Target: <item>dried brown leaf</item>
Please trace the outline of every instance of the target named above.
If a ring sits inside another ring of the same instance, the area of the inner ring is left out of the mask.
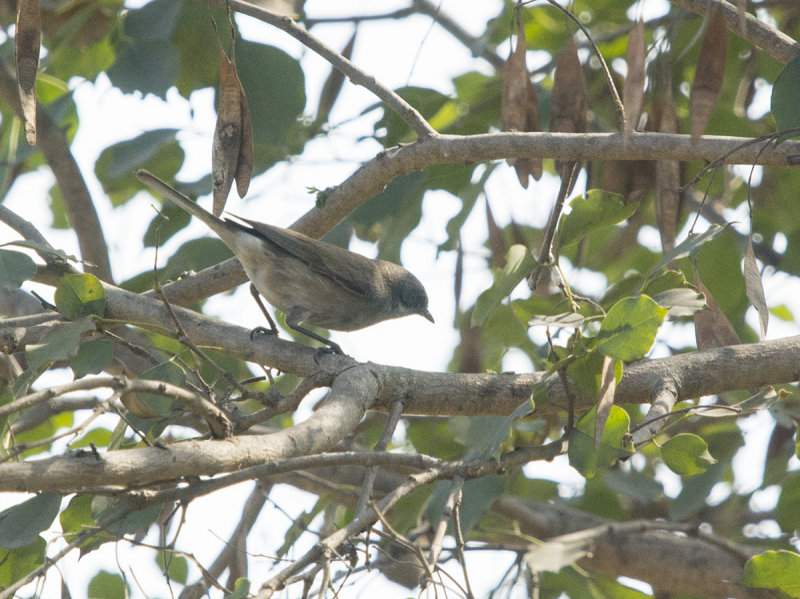
[[[715,9],[710,16],[699,53],[697,66],[690,96],[690,121],[691,137],[700,138],[704,133],[713,111],[723,80],[726,61],[727,43],[727,30],[724,16],[721,10]]]
[[[551,100],[550,130],[554,132],[585,132],[587,128],[587,91],[582,67],[577,52],[577,46],[572,36],[569,36],[556,64]]]
[[[501,100],[501,112],[503,127],[503,131],[524,131],[526,126],[527,83],[529,79],[526,63],[526,41],[522,19],[519,19],[519,26],[516,46],[511,52],[503,70],[503,84]]]
[[[518,22],[518,33],[516,47],[512,50],[503,70],[503,87],[501,99],[501,113],[504,131],[541,131],[537,97],[526,64],[526,43],[524,25],[521,18]],[[518,158],[506,161],[514,167],[521,185],[527,189],[530,175],[537,180],[542,176],[542,160],[537,158]]]
[[[23,116],[26,140],[30,146],[34,146],[36,142],[36,110],[37,106],[35,85],[39,59],[41,38],[41,14],[38,0],[19,0],[18,4],[15,39],[15,56],[18,90]]]
[[[502,268],[505,263],[505,258],[508,249],[503,230],[497,224],[493,216],[488,200],[485,204],[488,233],[488,246],[490,251],[489,264],[491,268]]]
[[[700,279],[698,271],[694,267],[695,284],[698,290],[705,295],[707,307],[695,313],[694,318],[696,337],[697,350],[702,350],[739,344],[740,340],[728,318],[715,301],[712,295]]]
[[[667,253],[674,248],[681,203],[679,189],[681,183],[680,176],[680,164],[676,161],[657,161],[656,166],[656,199],[655,203],[656,211],[656,218],[661,240],[663,253]],[[679,125],[670,83],[668,81],[660,102],[660,114],[659,131],[665,133],[677,133]]]
[[[250,181],[253,157],[252,125],[243,88],[237,74],[234,60],[230,59],[221,50],[220,71],[220,85],[218,114],[214,137],[212,155],[213,195],[213,212],[216,216],[222,213],[234,179],[237,181],[237,191],[241,197],[245,195]]]
[[[553,88],[551,95],[550,130],[554,132],[578,133],[587,131],[587,90],[582,68],[577,51],[577,46],[572,36],[569,35],[555,67]],[[563,163],[556,160],[556,170],[562,178],[568,177],[572,169],[571,163]]]
[[[614,402],[614,397],[616,388],[615,367],[615,361],[608,356],[604,356],[601,372],[601,382],[596,411],[594,437],[596,450],[600,447],[603,432],[609,415]]]
[[[760,333],[762,341],[766,337],[769,319],[769,311],[767,305],[760,271],[757,264],[752,244],[752,240],[748,236],[748,241],[744,259],[744,269],[746,296],[757,311],[759,315]]]
[[[319,123],[323,123],[327,121],[330,112],[341,91],[344,80],[344,74],[337,69],[332,68],[331,72],[325,82],[321,91],[318,105],[316,118]],[[350,39],[340,54],[349,60],[352,56],[357,32],[354,32]]]
[[[646,58],[645,29],[642,19],[636,22],[629,35],[626,59],[627,65],[627,74],[623,88],[623,104],[626,112],[628,132],[635,130],[642,110],[645,86],[646,72]]]

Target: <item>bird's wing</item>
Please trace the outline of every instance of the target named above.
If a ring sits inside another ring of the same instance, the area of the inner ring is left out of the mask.
[[[313,239],[297,232],[239,217],[235,217],[251,226],[257,234],[307,264],[314,272],[328,277],[353,292],[365,297],[370,295],[369,290],[374,288],[374,282],[378,276],[378,267],[375,261],[335,245]],[[319,250],[320,244],[327,250],[323,255]]]

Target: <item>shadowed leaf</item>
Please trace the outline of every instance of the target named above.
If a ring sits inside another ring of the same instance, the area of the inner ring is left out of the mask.
[[[214,137],[212,156],[213,194],[213,213],[218,216],[222,213],[234,178],[237,183],[237,191],[241,198],[246,194],[249,184],[253,162],[253,137],[249,111],[243,88],[238,76],[234,58],[229,59],[221,49],[220,54],[220,88],[218,114]]]
[[[641,19],[636,22],[629,35],[626,58],[627,66],[627,73],[623,89],[623,104],[626,112],[628,132],[635,130],[641,113],[643,103],[646,72],[646,51],[644,34],[645,30],[643,21]]]
[[[541,130],[537,97],[526,64],[526,43],[524,26],[521,17],[518,21],[517,46],[512,50],[503,70],[503,85],[501,101],[501,111],[503,126],[503,131],[537,131]],[[509,164],[514,167],[521,185],[527,188],[530,175],[537,180],[542,176],[542,159],[527,158],[508,159]]]
[[[36,124],[36,96],[35,85],[39,59],[41,36],[41,14],[38,0],[19,0],[17,8],[17,16],[15,36],[15,55],[18,89],[25,127],[25,135],[27,143],[31,146],[35,146],[37,137]]]
[[[702,350],[731,345],[739,344],[740,340],[733,327],[725,314],[718,305],[709,291],[701,281],[698,270],[694,267],[695,284],[700,292],[705,295],[707,306],[694,315],[697,349]]]
[[[720,9],[715,9],[709,18],[704,37],[699,53],[697,66],[690,96],[690,122],[691,136],[696,139],[702,136],[709,121],[722,85],[725,67],[727,47],[727,30],[723,13]]]
[[[749,236],[744,259],[744,265],[745,287],[747,297],[759,314],[760,334],[762,340],[766,338],[767,329],[769,320],[769,310],[766,303],[765,295],[760,272],[755,257],[751,239]]]

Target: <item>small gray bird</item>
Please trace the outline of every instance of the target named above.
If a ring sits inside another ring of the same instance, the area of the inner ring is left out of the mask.
[[[135,175],[149,187],[202,221],[219,236],[238,258],[251,282],[251,289],[259,303],[258,292],[273,306],[285,313],[287,326],[327,345],[333,352],[342,353],[338,345],[300,326],[306,324],[339,331],[353,331],[386,320],[417,313],[433,323],[433,318],[428,310],[428,298],[423,286],[415,276],[401,266],[380,259],[370,259],[345,249],[290,230],[234,216],[238,221],[216,217],[148,171],[138,170]],[[275,332],[274,324],[264,310]]]

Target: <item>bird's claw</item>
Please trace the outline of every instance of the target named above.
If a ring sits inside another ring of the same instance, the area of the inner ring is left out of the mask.
[[[318,364],[320,359],[327,354],[335,354],[344,355],[344,353],[339,345],[332,342],[329,346],[324,346],[316,349],[314,357],[314,361]]]
[[[258,326],[251,330],[250,335],[250,339],[252,342],[257,334],[262,335],[273,335],[277,336],[277,331],[273,329],[268,329],[262,326]]]

